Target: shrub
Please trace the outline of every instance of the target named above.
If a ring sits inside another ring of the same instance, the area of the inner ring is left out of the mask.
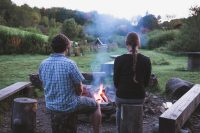
[[[36,27],[29,27],[23,28],[25,27],[20,27],[21,30],[31,32],[33,33],[42,34],[41,30]]]
[[[170,30],[166,31],[160,30],[155,30],[149,33],[148,34],[148,38],[146,46],[146,48],[151,49],[153,49],[161,47],[166,46],[168,42],[173,40],[178,36],[179,32],[178,30]]]
[[[48,48],[48,37],[44,35],[40,34],[37,34],[25,31],[20,30],[15,28],[11,28],[3,26],[0,26],[0,54],[10,54],[17,53],[15,54],[28,53],[35,53],[46,54],[50,52]]]
[[[169,42],[169,49],[175,51],[193,52],[199,52],[200,50],[200,17],[200,7],[195,7],[191,9],[194,13],[193,12],[193,16],[189,17],[181,29],[180,34],[177,38],[177,39],[171,42]]]

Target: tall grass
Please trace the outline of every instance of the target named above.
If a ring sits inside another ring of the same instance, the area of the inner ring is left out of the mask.
[[[21,30],[16,28],[12,28],[0,25],[0,54],[10,54],[17,53],[21,54],[28,53],[38,53],[42,54],[49,53],[50,49],[48,46],[48,36],[43,35]]]

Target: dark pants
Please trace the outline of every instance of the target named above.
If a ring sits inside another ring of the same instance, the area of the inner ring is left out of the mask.
[[[75,111],[71,113],[64,112],[58,111],[52,111],[48,109],[47,109],[50,114],[51,119],[52,133],[76,133],[77,131],[77,115],[80,114],[90,114],[95,112],[97,108],[97,104],[95,100],[91,98],[83,96],[81,96],[80,99],[79,103]]]
[[[77,131],[77,114],[75,113],[70,113],[60,112],[50,111],[51,125],[52,129],[52,133],[76,133]]]

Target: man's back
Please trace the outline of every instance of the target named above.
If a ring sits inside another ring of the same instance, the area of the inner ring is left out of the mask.
[[[39,70],[40,79],[42,80],[45,94],[46,105],[48,109],[53,110],[69,112],[74,111],[74,110],[77,105],[77,104],[79,97],[75,94],[74,84],[80,82],[84,79],[81,74],[80,74],[76,65],[73,61],[65,57],[64,54],[60,54],[56,53],[58,54],[53,54],[48,58],[41,63]]]

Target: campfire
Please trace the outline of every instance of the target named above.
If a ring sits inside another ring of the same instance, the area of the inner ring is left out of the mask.
[[[84,91],[83,95],[91,97],[93,97],[100,105],[102,113],[104,113],[108,115],[113,114],[111,113],[115,112],[115,101],[114,103],[115,95],[114,89],[115,88],[111,87],[106,86],[106,88],[101,82],[100,85],[96,87],[97,86],[89,85],[84,85]]]
[[[93,93],[95,94],[93,95],[96,101],[100,104],[104,103],[108,103],[109,101],[109,100],[105,93],[105,89],[103,85],[104,84],[100,84],[99,89],[97,93]]]

